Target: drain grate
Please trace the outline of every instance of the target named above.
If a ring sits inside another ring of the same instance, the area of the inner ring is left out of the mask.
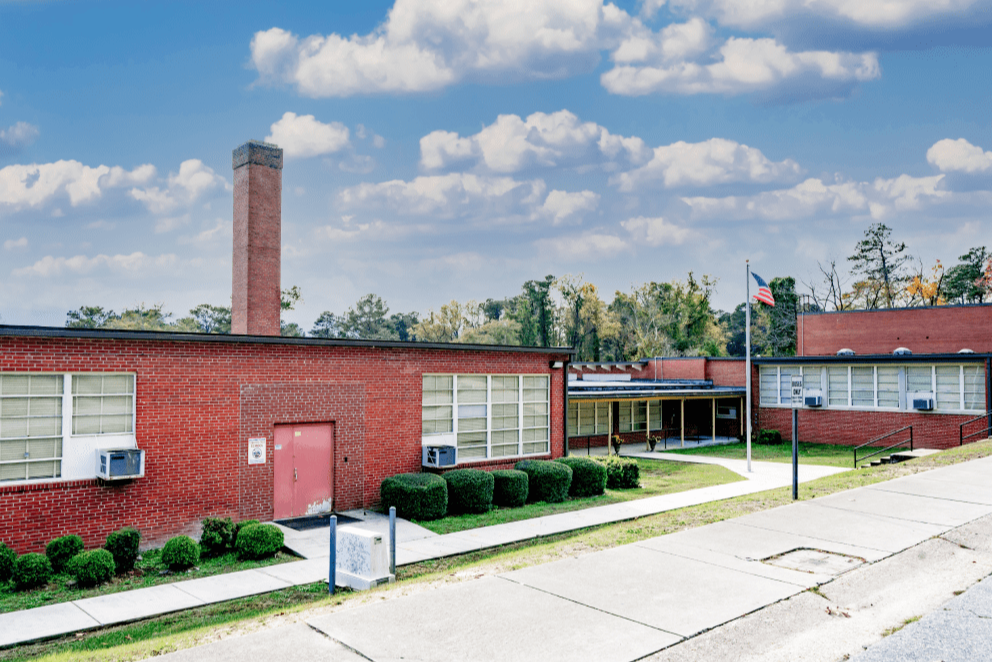
[[[805,548],[799,548],[762,560],[766,564],[812,574],[826,574],[836,576],[858,567],[867,561],[861,558],[822,550]]]
[[[330,512],[329,514],[306,516],[288,519],[276,520],[276,523],[291,529],[298,531],[305,531],[329,526]],[[336,514],[338,525],[360,522],[361,520],[340,514]]]

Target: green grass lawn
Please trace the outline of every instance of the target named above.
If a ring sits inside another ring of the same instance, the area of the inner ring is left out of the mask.
[[[0,661],[38,660],[42,662],[131,662],[214,641],[223,636],[234,636],[277,624],[295,622],[315,607],[323,614],[353,600],[378,600],[402,594],[414,583],[445,583],[500,573],[627,544],[792,503],[790,486],[762,492],[684,508],[632,520],[539,538],[472,553],[398,567],[397,582],[366,593],[342,591],[328,597],[326,584],[313,584],[184,611],[127,624],[6,649],[0,649]],[[800,484],[800,501],[992,455],[992,439],[903,463],[841,473]]]
[[[569,499],[562,503],[552,504],[541,502],[527,504],[521,508],[496,509],[484,514],[451,516],[432,521],[416,522],[420,525],[436,533],[443,534],[517,521],[633,500],[744,480],[744,478],[722,467],[711,465],[694,464],[637,458],[640,475],[640,488],[624,490],[607,490],[603,496]]]
[[[152,549],[144,552],[134,571],[114,578],[111,582],[90,589],[81,589],[66,585],[73,579],[69,574],[56,574],[48,585],[34,590],[16,591],[12,581],[0,582],[0,613],[15,611],[124,591],[208,576],[273,565],[299,559],[292,555],[280,552],[275,557],[258,561],[239,561],[233,552],[209,559],[202,559],[196,567],[184,573],[168,573],[166,568],[161,562],[161,549]]]
[[[847,446],[799,442],[799,464],[813,464],[851,468],[853,460],[853,449]],[[737,443],[670,450],[664,452],[734,459],[746,459],[746,444],[742,442]],[[752,460],[759,461],[783,462],[788,463],[792,461],[792,445],[790,441],[779,444],[752,444]]]

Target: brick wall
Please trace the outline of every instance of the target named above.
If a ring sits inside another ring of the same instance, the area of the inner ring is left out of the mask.
[[[102,543],[108,532],[129,524],[142,530],[146,546],[180,533],[195,533],[203,516],[272,519],[274,428],[280,424],[329,422],[334,424],[335,507],[341,509],[375,505],[381,480],[395,473],[420,471],[422,374],[427,373],[526,373],[551,375],[551,456],[562,456],[563,370],[549,370],[550,360],[567,360],[565,355],[515,352],[222,342],[72,338],[39,338],[0,336],[0,371],[90,372],[95,370],[136,372],[136,435],[138,446],[146,451],[146,477],[121,486],[101,486],[95,480],[0,486],[0,538],[22,553],[42,550],[47,540],[70,533],[82,534],[88,548]],[[247,466],[247,438],[266,437],[268,464]]]
[[[879,310],[798,315],[797,348],[801,356],[833,355],[842,348],[850,348],[858,354],[891,354],[897,347],[906,347],[918,354],[955,353],[965,348],[981,353],[992,352],[992,304]]]

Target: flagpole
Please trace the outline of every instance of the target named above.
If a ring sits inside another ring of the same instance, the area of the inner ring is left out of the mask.
[[[745,324],[746,340],[746,408],[744,414],[746,417],[746,442],[747,472],[751,472],[751,441],[752,435],[751,406],[752,393],[751,380],[752,376],[751,363],[751,344],[750,340],[751,330],[751,311],[749,287],[751,277],[749,264],[749,260],[746,260],[746,320]]]

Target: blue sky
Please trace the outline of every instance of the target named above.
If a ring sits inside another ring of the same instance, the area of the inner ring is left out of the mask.
[[[283,286],[300,285],[305,303],[287,317],[307,329],[324,309],[340,313],[366,292],[376,292],[396,311],[426,311],[448,301],[513,296],[525,279],[578,273],[599,286],[604,298],[650,280],[681,278],[689,271],[719,278],[715,306],[728,310],[744,299],[744,259],[763,277],[815,278],[818,261],[844,260],[870,223],[884,221],[928,269],[936,258],[949,265],[972,246],[992,244],[992,4],[987,0],[755,0],[650,0],[605,4],[600,0],[285,3],[0,2],[0,318],[5,323],[62,325],[67,311],[85,304],[117,308],[158,302],[179,316],[197,303],[229,304],[231,283],[231,150],[249,138],[272,140],[285,149],[283,216]]]

